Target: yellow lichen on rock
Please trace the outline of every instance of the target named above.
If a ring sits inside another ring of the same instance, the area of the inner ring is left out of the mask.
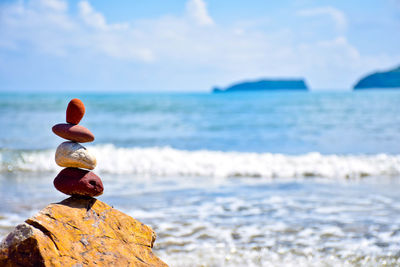
[[[91,266],[95,265],[104,266],[168,266],[152,253],[152,249],[156,236],[152,229],[127,215],[94,198],[80,198],[72,197],[56,204],[51,204],[23,224],[18,226],[4,241],[0,246],[0,266]]]

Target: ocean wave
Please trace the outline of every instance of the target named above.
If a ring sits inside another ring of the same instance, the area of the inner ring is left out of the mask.
[[[400,155],[377,154],[373,155],[323,155],[317,152],[300,155],[292,155],[265,153],[226,152],[205,150],[193,151],[178,150],[168,147],[138,148],[119,148],[109,144],[88,147],[97,158],[98,164],[94,172],[100,173],[121,174],[129,174],[147,176],[182,176],[237,177],[291,178],[303,178],[310,177],[354,179],[370,176],[400,176]],[[56,172],[61,169],[54,161],[55,150],[25,151],[9,150],[2,149],[0,153],[0,173],[15,172]]]

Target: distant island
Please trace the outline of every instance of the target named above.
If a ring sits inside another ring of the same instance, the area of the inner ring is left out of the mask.
[[[388,71],[382,72],[376,72],[372,74],[366,76],[359,80],[357,84],[354,86],[354,90],[371,89],[375,89],[379,88],[383,89],[392,88],[399,88],[400,90],[400,66],[396,68]]]
[[[276,80],[267,80],[249,81],[238,83],[223,89],[217,87],[213,88],[213,92],[226,92],[247,91],[265,91],[288,90],[292,91],[295,90],[301,90],[305,91],[309,89],[303,79],[278,79]]]

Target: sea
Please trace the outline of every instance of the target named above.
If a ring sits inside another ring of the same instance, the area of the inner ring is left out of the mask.
[[[351,91],[290,92],[174,93],[0,93],[0,239],[4,237],[16,226],[49,204],[61,201],[67,197],[53,188],[53,179],[62,168],[56,165],[54,158],[56,148],[64,140],[52,133],[52,125],[65,122],[65,112],[68,102],[73,98],[79,98],[85,103],[86,113],[81,123],[95,135],[95,142],[84,144],[96,156],[98,164],[94,171],[103,181],[105,192],[98,199],[128,214],[153,228],[157,234],[154,253],[171,266],[400,266],[400,91],[391,90]]]

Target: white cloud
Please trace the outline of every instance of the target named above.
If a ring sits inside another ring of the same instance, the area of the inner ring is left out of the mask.
[[[53,0],[34,0],[28,3],[20,2],[14,4],[4,5],[1,11],[0,22],[0,47],[3,45],[14,50],[22,50],[26,49],[36,51],[43,52],[54,55],[66,55],[65,38],[59,33],[67,33],[73,31],[75,25],[67,14],[68,7],[66,2]]]
[[[106,21],[104,17],[101,13],[95,12],[90,4],[86,1],[82,1],[78,3],[78,4],[80,15],[83,20],[86,24],[99,29],[105,29],[107,28]]]
[[[62,12],[66,11],[68,7],[67,3],[61,0],[39,0],[39,4],[43,6],[44,7],[49,8],[55,11]]]
[[[85,23],[85,24],[101,30],[116,29],[116,30],[121,29],[126,29],[130,26],[126,23],[122,24],[107,24],[105,17],[100,12],[96,12],[90,4],[89,2],[84,0],[85,1],[81,1],[78,3],[79,13],[81,18]]]
[[[305,9],[299,10],[297,14],[301,16],[307,17],[316,16],[328,16],[332,19],[335,24],[336,29],[339,31],[345,31],[347,27],[347,20],[345,14],[340,10],[334,7],[328,6],[324,7],[320,7]]]
[[[200,0],[188,0],[186,13],[182,16],[164,16],[156,19],[138,20],[120,23],[109,23],[104,15],[96,10],[88,1],[79,1],[78,6],[78,14],[70,14],[66,2],[59,0],[31,0],[46,3],[39,8],[31,2],[21,2],[4,6],[0,18],[0,51],[22,51],[29,55],[36,53],[50,57],[62,57],[80,67],[105,65],[107,76],[92,70],[88,73],[100,79],[105,76],[114,77],[114,81],[124,80],[131,84],[140,80],[141,84],[149,84],[148,88],[163,89],[200,89],[207,90],[214,85],[224,86],[238,80],[265,77],[305,77],[310,85],[315,88],[348,88],[364,72],[377,67],[389,67],[393,62],[400,61],[400,54],[389,57],[385,55],[371,56],[360,55],[359,51],[348,41],[344,33],[327,40],[303,40],[303,43],[293,42],[293,37],[302,28],[264,28],[254,24],[236,23],[233,27],[217,25],[208,14],[205,3]],[[299,12],[304,16],[315,14],[329,14],[342,29],[346,26],[346,19],[341,12],[334,8],[321,8]],[[238,28],[237,25],[247,26]],[[113,71],[113,67],[120,68]]]
[[[199,25],[207,26],[208,25],[213,25],[214,23],[213,19],[209,16],[206,4],[203,0],[189,0],[186,5],[186,8],[188,16],[192,19]]]

